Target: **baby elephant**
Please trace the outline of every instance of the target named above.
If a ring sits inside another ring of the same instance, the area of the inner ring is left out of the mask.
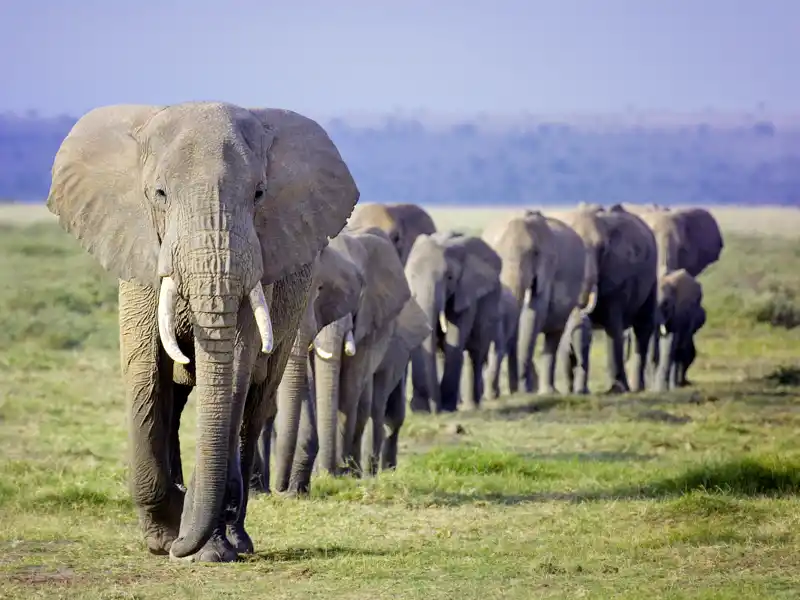
[[[566,324],[565,329],[559,344],[558,353],[558,358],[567,383],[566,394],[589,394],[588,384],[589,372],[589,357],[593,334],[593,326],[590,316],[584,311],[576,307],[571,313]]]
[[[663,391],[687,384],[686,371],[695,358],[694,335],[705,324],[706,314],[702,306],[702,285],[684,269],[679,269],[663,276],[659,282],[658,305],[660,323],[658,336],[659,342],[659,349],[654,387],[656,391]]]

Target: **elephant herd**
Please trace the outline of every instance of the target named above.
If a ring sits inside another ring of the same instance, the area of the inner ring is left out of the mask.
[[[612,391],[631,390],[625,370],[626,345],[636,349],[635,389],[643,389],[649,372],[654,390],[683,384],[695,353],[693,335],[705,320],[698,274],[720,256],[723,240],[714,219],[702,209],[585,205],[556,215],[526,210],[488,225],[479,236],[438,230],[430,216],[417,205],[359,205],[359,188],[333,142],[317,122],[288,110],[246,108],[220,102],[191,102],[167,106],[119,105],[96,108],[79,119],[60,146],[54,161],[47,207],[90,254],[119,281],[120,355],[129,418],[130,488],[148,550],[177,560],[227,562],[254,549],[244,525],[251,493],[307,493],[312,472],[371,474],[397,465],[398,436],[406,415],[409,366],[412,411],[455,411],[501,395],[500,365],[507,362],[507,391],[554,393],[557,363],[566,376],[570,392],[587,393],[592,331],[603,328],[609,340],[609,373]],[[179,424],[191,391],[198,415],[194,470],[186,485],[181,462]],[[539,334],[543,337],[539,376],[532,360]]]

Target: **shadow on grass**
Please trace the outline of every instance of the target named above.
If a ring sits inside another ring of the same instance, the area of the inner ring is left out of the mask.
[[[281,563],[285,563],[303,561],[315,559],[332,559],[342,556],[384,556],[391,553],[384,550],[368,550],[360,548],[337,546],[331,546],[329,547],[307,547],[291,548],[269,551],[256,552],[253,556],[248,558],[247,561],[260,560]]]

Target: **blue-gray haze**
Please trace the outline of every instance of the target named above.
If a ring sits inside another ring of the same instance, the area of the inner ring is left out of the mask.
[[[800,127],[794,116],[800,96],[800,83],[792,70],[800,57],[800,4],[794,0],[411,0],[311,0],[291,2],[244,0],[139,0],[132,2],[33,0],[0,0],[0,113],[0,197],[34,200],[46,196],[53,153],[77,116],[96,105],[122,102],[169,103],[192,99],[221,99],[241,104],[289,107],[321,120],[327,126],[358,179],[364,201],[504,203],[650,201],[670,203],[800,203]]]

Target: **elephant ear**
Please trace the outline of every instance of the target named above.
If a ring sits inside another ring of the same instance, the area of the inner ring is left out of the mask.
[[[55,157],[52,169],[52,180],[47,202],[48,209],[57,216],[61,227],[76,237],[83,248],[96,258],[103,267],[120,279],[154,287],[158,285],[157,266],[160,243],[152,212],[142,190],[140,172],[140,145],[136,137],[137,132],[162,107],[139,105],[115,105],[94,109],[80,118],[63,141]]]
[[[261,240],[264,274],[261,282],[271,283],[295,271],[302,265],[311,263],[319,251],[327,245],[328,238],[338,235],[359,199],[359,191],[349,170],[336,147],[324,129],[316,122],[295,112],[277,109],[251,109],[252,113],[260,120],[271,142],[266,152],[266,170],[267,184],[264,198],[258,205],[255,217],[255,226]]]
[[[385,233],[372,230],[368,232],[360,232],[356,236],[363,246],[366,254],[366,262],[363,269],[364,277],[364,285],[361,302],[355,320],[354,336],[357,342],[373,331],[381,327],[398,315],[407,301],[412,297],[404,272],[403,266],[394,246]]]
[[[500,275],[502,267],[502,262],[499,255],[482,239],[472,236],[452,238],[450,244],[460,244],[463,252],[462,272],[455,291],[453,308],[457,313],[465,310],[472,304],[489,293],[500,285]]]
[[[412,351],[422,343],[432,332],[432,328],[425,313],[414,298],[410,298],[403,307],[397,319],[397,327],[395,333],[395,339],[405,347],[408,351]]]

